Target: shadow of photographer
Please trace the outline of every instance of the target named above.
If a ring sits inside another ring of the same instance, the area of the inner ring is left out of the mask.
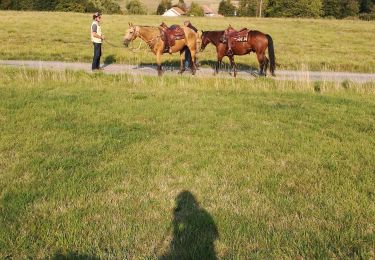
[[[173,230],[173,236],[167,252],[158,258],[161,260],[170,259],[217,259],[214,242],[219,236],[217,228],[211,215],[204,209],[200,207],[198,202],[193,194],[188,191],[182,191],[176,198],[176,205],[174,209],[174,216],[172,224]]]

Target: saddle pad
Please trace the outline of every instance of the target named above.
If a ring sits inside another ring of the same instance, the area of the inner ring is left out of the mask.
[[[247,42],[248,41],[248,37],[246,36],[240,36],[232,38],[237,42]]]

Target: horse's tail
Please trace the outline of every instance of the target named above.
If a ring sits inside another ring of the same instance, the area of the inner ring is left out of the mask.
[[[276,68],[275,58],[274,47],[272,37],[270,35],[266,34],[266,36],[268,40],[268,50],[270,62],[270,71],[272,75],[275,75],[275,66]]]

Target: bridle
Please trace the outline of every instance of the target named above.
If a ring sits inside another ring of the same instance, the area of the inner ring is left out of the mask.
[[[155,36],[149,40],[145,39],[140,33],[140,27],[138,26],[133,26],[135,25],[131,26],[134,28],[134,35],[132,36],[131,41],[132,41],[137,37],[138,37],[144,41],[149,47],[153,47],[154,45],[154,43],[153,42],[159,38],[161,38],[161,34],[160,34],[156,36]]]

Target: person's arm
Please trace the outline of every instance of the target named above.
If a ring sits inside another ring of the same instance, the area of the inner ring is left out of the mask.
[[[93,24],[92,29],[92,36],[96,38],[98,38],[102,40],[104,40],[104,35],[101,36],[97,34],[97,25],[95,24]]]
[[[97,32],[92,32],[93,37],[98,38],[102,40],[104,40],[104,35],[101,36],[96,33]]]

